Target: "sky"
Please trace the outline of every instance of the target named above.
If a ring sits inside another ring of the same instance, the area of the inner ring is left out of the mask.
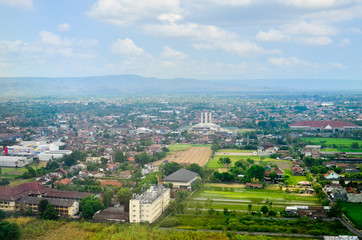
[[[0,77],[72,77],[129,74],[134,74],[146,77],[169,78],[189,78],[205,80],[282,79],[335,79],[362,80],[362,0],[0,0]]]

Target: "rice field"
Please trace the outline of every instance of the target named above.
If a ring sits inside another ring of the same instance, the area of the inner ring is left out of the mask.
[[[175,162],[182,164],[187,164],[196,163],[201,166],[205,166],[208,161],[210,156],[212,152],[210,147],[206,147],[204,146],[202,147],[190,147],[188,150],[184,151],[177,151],[170,154],[161,160],[154,162],[154,165],[159,165],[163,163],[164,161]]]
[[[226,157],[230,158],[231,162],[230,166],[233,166],[236,161],[240,160],[244,160],[251,159],[255,161],[256,162],[264,161],[274,163],[278,165],[278,163],[283,163],[281,168],[283,169],[286,168],[290,168],[291,163],[289,162],[291,161],[283,160],[278,160],[271,158],[267,157],[255,156],[243,156],[225,155],[221,155],[223,156],[218,155],[213,158],[207,163],[206,167],[211,168],[220,168],[225,167],[219,163],[218,162],[220,157],[226,158],[224,157]]]
[[[186,202],[191,206],[197,203],[205,204],[208,199],[213,200],[211,207],[217,210],[222,210],[225,208],[239,212],[247,212],[249,203],[252,205],[252,211],[259,211],[262,206],[266,205],[270,208],[269,202],[272,202],[272,207],[274,210],[279,212],[285,209],[286,206],[297,205],[301,205],[316,206],[320,205],[316,195],[306,194],[286,193],[285,191],[272,189],[248,189],[237,185],[227,184],[220,184],[216,186],[212,184],[206,184],[205,187],[194,194]]]

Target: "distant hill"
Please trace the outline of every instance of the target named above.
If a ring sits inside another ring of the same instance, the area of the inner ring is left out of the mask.
[[[236,93],[252,92],[256,93],[279,92],[308,92],[351,91],[358,92],[362,90],[362,81],[350,80],[318,80],[312,79],[300,80],[275,80],[271,79],[251,80],[206,80],[184,79],[179,78],[175,79],[168,79],[148,78],[135,75],[118,75],[114,76],[104,76],[69,78],[18,77],[11,78],[5,77],[0,78],[0,97],[39,96],[76,96],[99,95],[142,95],[147,94],[151,95],[158,94],[177,94]]]

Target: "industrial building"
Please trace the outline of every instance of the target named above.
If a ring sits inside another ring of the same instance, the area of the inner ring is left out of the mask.
[[[53,151],[47,151],[43,152],[38,155],[40,161],[50,161],[50,160],[63,157],[64,155],[68,155],[72,153],[72,151],[70,150],[55,150]]]
[[[300,129],[308,131],[334,131],[332,132],[341,131],[345,131],[362,129],[362,127],[350,122],[344,121],[298,121],[300,122],[296,122],[289,125],[291,129]]]
[[[186,169],[182,168],[164,178],[163,181],[165,183],[169,183],[173,184],[173,187],[178,188],[183,188],[188,189],[190,190],[193,183],[198,179],[200,179],[199,175],[196,173]]]
[[[33,162],[33,157],[15,156],[0,156],[0,167],[23,167]]]
[[[129,218],[131,223],[136,223],[145,222],[152,223],[157,220],[157,218],[161,216],[168,206],[170,201],[170,189],[166,188],[162,185],[156,185],[158,186],[153,186],[144,193],[134,195],[129,204]]]

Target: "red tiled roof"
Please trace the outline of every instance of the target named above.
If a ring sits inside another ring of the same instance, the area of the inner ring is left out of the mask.
[[[24,183],[14,187],[6,187],[0,188],[0,200],[10,201],[13,200],[17,200],[24,196],[26,196],[32,194],[40,194],[44,193],[49,189],[42,185],[38,182],[31,182],[29,183]]]
[[[345,121],[300,121],[290,124],[290,127],[303,127],[320,128],[324,128],[329,125],[333,128],[353,127],[357,127],[357,125],[353,123]]]

